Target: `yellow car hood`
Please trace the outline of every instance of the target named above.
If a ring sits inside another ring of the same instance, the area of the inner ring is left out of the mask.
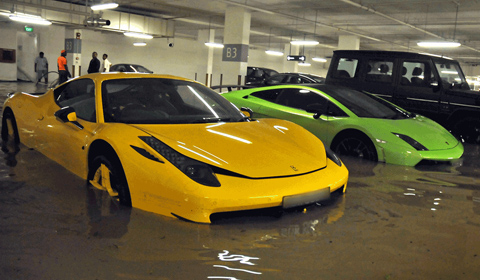
[[[260,121],[227,123],[156,125],[134,125],[138,128],[155,137],[180,153],[196,160],[253,178],[258,178],[299,175],[326,167],[326,153],[322,142],[312,134],[296,124],[287,121],[272,119],[263,119]]]

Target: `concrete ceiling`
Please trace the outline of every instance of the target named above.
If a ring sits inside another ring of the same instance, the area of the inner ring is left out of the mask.
[[[394,50],[426,52],[449,56],[464,62],[480,63],[480,0],[334,0],[328,1],[314,0],[168,0],[118,0],[120,5],[116,10],[120,12],[129,13],[164,19],[174,22],[174,37],[185,37],[196,38],[199,29],[215,28],[216,40],[222,43],[226,9],[231,6],[241,6],[251,12],[250,48],[273,48],[284,45],[292,39],[317,39],[321,45],[309,48],[310,52],[314,51],[318,55],[328,56],[337,47],[339,35],[355,35],[360,37],[360,49],[373,50]],[[425,40],[432,41],[447,40],[460,42],[463,46],[453,49],[425,49],[417,47],[416,43]],[[62,0],[61,2],[86,6],[85,0]],[[1,0],[19,5],[26,2],[14,0]],[[86,5],[98,2],[89,0]],[[36,0],[24,0],[31,4]]]

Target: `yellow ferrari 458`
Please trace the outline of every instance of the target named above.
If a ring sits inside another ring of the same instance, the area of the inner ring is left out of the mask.
[[[14,93],[9,95],[3,106],[2,137],[4,142],[13,141],[37,150],[87,181],[93,186],[108,192],[112,198],[125,205],[156,213],[202,223],[210,223],[211,214],[274,207],[290,208],[305,205],[329,198],[333,191],[345,192],[348,176],[347,169],[337,156],[323,145],[319,139],[301,127],[288,121],[273,119],[254,120],[248,117],[248,112],[239,110],[219,94],[197,82],[174,76],[130,73],[98,73],[78,77],[42,94]]]

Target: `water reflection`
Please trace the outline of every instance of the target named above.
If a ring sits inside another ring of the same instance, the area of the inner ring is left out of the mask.
[[[1,145],[1,149],[4,153],[5,165],[11,167],[15,167],[17,164],[16,156],[17,154],[20,150],[19,146],[14,143],[13,142],[13,141],[6,142],[2,141]]]
[[[114,200],[112,198],[106,191],[99,190],[87,184],[86,188],[86,204],[89,221],[88,235],[100,238],[120,238],[128,232],[128,225],[130,221],[131,211],[132,208],[128,207],[124,207]]]
[[[123,209],[114,203],[106,193],[86,186],[84,181],[35,151],[22,146],[20,151],[8,147],[0,164],[0,249],[3,261],[0,265],[0,279],[70,279],[73,274],[79,279],[337,279],[478,279],[480,263],[480,244],[477,240],[480,227],[480,146],[466,145],[463,166],[427,166],[414,168],[349,160],[344,161],[350,171],[350,179],[346,194],[327,202],[282,212],[272,211],[271,215],[257,215],[233,217],[212,225],[194,224],[134,209]],[[345,263],[353,268],[345,270]]]
[[[244,255],[236,254],[230,254],[230,252],[226,250],[222,251],[224,252],[218,254],[218,260],[225,262],[237,262],[242,265],[255,266],[257,264],[252,263],[251,260],[259,260],[259,257],[252,257]],[[249,269],[241,268],[235,268],[230,266],[224,265],[218,265],[216,264],[212,266],[215,268],[221,268],[229,271],[233,271],[251,274],[256,275],[260,275],[263,273],[256,271]],[[237,279],[237,278],[229,276],[208,276],[208,279]]]

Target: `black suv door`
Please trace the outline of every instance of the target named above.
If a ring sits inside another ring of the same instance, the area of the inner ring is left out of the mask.
[[[402,75],[399,83],[395,90],[395,94],[394,103],[407,110],[435,119],[439,116],[440,93],[438,90],[438,82],[433,64],[428,60],[400,60],[400,65],[399,65]]]

